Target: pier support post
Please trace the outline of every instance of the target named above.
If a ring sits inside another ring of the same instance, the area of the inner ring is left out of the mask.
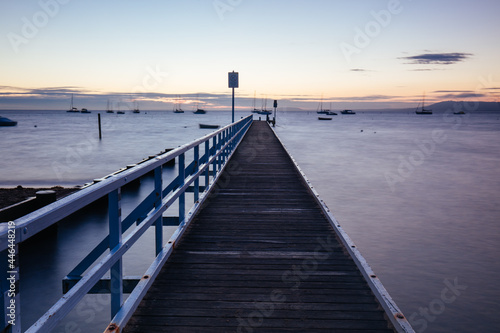
[[[52,190],[42,190],[36,192],[36,198],[37,204],[41,207],[45,206],[56,201],[56,192]]]

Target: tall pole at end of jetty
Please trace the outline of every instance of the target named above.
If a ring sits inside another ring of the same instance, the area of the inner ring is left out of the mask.
[[[239,87],[239,81],[238,72],[234,72],[234,69],[233,71],[228,73],[228,87],[231,88],[232,88],[232,121],[234,124],[234,97],[235,91],[234,89]]]
[[[233,124],[235,120],[234,119],[234,96],[235,90],[233,89],[235,89],[233,86],[232,91],[232,122]]]

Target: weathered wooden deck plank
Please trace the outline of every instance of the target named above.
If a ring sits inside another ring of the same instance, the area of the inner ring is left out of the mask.
[[[345,251],[316,201],[311,195],[291,160],[266,123],[255,121],[236,152],[203,209],[199,212],[126,327],[123,332],[283,332],[295,330],[313,332],[389,332],[393,331],[366,282],[352,259]]]

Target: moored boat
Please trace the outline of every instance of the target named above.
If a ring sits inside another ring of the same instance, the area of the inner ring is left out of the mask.
[[[322,94],[321,99],[319,105],[318,104],[317,114],[328,114],[330,111],[330,109],[323,109],[323,96]]]
[[[194,114],[206,114],[206,111],[203,109],[199,108],[199,96],[197,96],[197,104],[196,111],[193,111]]]
[[[201,129],[215,129],[219,128],[219,125],[211,124],[201,124],[200,122],[199,127]]]
[[[173,113],[184,113],[184,109],[183,111],[181,107],[180,97],[181,96],[179,96],[175,104],[174,103],[174,108]]]
[[[425,102],[425,95],[424,93],[423,98],[422,106],[421,110],[418,110],[418,105],[415,113],[418,115],[432,115],[432,110],[427,109],[426,110],[424,106]]]
[[[111,106],[110,108],[110,103],[108,99],[107,103],[107,107],[106,112],[109,113],[114,113],[114,112],[113,110]]]
[[[272,113],[272,111],[267,109],[267,96],[264,101],[264,98],[262,101],[262,109],[257,112],[258,114],[267,115],[271,115]]]
[[[73,105],[73,93],[71,97],[70,109],[66,111],[69,112],[76,113],[80,111],[75,107]]]
[[[354,111],[350,110],[345,110],[341,111],[341,114],[348,115],[352,115],[356,114]]]
[[[254,90],[253,106],[252,113],[258,113],[261,111],[257,109],[256,106],[256,102],[255,104],[256,98],[256,93]]]
[[[14,121],[8,118],[0,116],[0,126],[15,126],[17,125],[17,121]]]

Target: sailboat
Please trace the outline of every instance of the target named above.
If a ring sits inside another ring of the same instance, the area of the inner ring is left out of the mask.
[[[327,109],[323,109],[323,96],[322,94],[321,99],[319,105],[318,104],[317,114],[329,114],[327,113],[331,110]]]
[[[140,113],[139,107],[139,103],[136,101],[134,102],[135,106],[133,110],[133,113]]]
[[[197,107],[196,111],[193,111],[194,114],[206,114],[206,111],[204,109],[200,109],[199,106],[199,96],[197,96]]]
[[[111,106],[110,108],[110,103],[108,98],[107,105],[106,113],[114,113],[113,109],[112,108]]]
[[[333,111],[328,111],[326,114],[329,115],[339,115],[335,112]],[[331,110],[331,102],[330,104],[330,110]]]
[[[177,100],[177,101],[174,106],[174,111],[172,112],[177,113],[184,113],[184,112],[181,108],[180,103],[181,105],[180,100],[180,95]]]
[[[260,111],[261,110],[256,109],[256,102],[255,104],[256,98],[256,93],[254,90],[253,106],[252,113],[259,113]]]
[[[262,109],[258,112],[259,114],[268,115],[272,114],[272,111],[271,110],[267,110],[267,96],[265,99],[265,102],[263,98],[262,105]]]
[[[68,112],[71,112],[76,113],[80,111],[75,107],[73,105],[73,93],[71,96],[71,100],[70,109],[66,111]]]
[[[121,111],[120,104],[121,106],[121,102],[118,102],[118,109],[117,114],[125,114],[125,112],[123,111]]]
[[[425,100],[425,93],[423,96],[422,107],[420,111],[418,109],[418,105],[416,110],[417,111],[415,111],[417,115],[432,115],[432,110],[427,110],[424,108]]]

